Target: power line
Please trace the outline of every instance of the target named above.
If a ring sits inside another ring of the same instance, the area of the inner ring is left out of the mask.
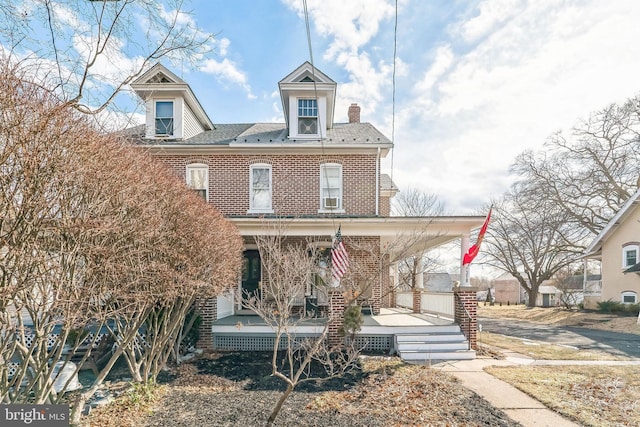
[[[395,111],[396,81],[396,69],[397,47],[397,40],[398,18],[398,2],[399,1],[395,0],[395,11],[394,34],[393,62],[392,83],[392,125],[391,140],[392,144],[391,151],[391,168],[390,175],[391,183],[393,183],[394,158],[395,136]]]
[[[325,152],[324,141],[322,137],[321,116],[320,112],[317,85],[317,80],[315,72],[315,67],[313,58],[313,54],[308,9],[306,0],[303,0],[303,4],[305,20],[306,31],[308,46],[314,89],[314,96],[316,103],[316,109],[317,119],[322,161],[324,162],[327,158]],[[324,174],[324,182],[328,182],[328,177],[327,168],[321,168]],[[337,230],[335,222],[335,215],[331,215],[333,229]],[[322,193],[322,187],[323,183],[322,180],[320,184],[321,186],[320,190]]]

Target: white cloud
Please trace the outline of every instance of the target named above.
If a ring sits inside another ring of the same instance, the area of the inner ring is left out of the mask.
[[[217,45],[219,52],[219,54],[223,57],[227,55],[229,46],[230,44],[230,40],[226,38],[222,38],[218,40],[217,41]]]
[[[329,0],[314,0],[308,2],[308,11],[315,30],[322,36],[329,40],[329,46],[324,54],[324,59],[343,67],[349,74],[349,81],[341,83],[337,96],[335,121],[344,121],[347,117],[348,106],[354,102],[361,104],[363,120],[367,121],[367,115],[375,112],[384,98],[383,91],[391,78],[392,66],[384,61],[372,62],[369,54],[364,49],[378,33],[382,22],[394,17],[394,5],[386,0],[361,0],[357,1]],[[304,9],[298,0],[283,0],[288,7],[295,11],[304,19]]]
[[[221,81],[226,81],[240,86],[246,91],[248,99],[256,99],[256,96],[252,93],[250,85],[248,83],[246,74],[238,69],[235,63],[227,58],[223,58],[220,62],[213,59],[208,59],[203,62],[200,67],[200,70],[206,73],[214,75]]]
[[[567,3],[537,2],[524,6],[519,2],[481,3],[479,16],[457,24],[468,41],[477,41],[476,45],[454,50],[455,37],[433,48],[432,62],[413,87],[414,95],[400,105],[396,119],[397,141],[394,177],[400,186],[422,184],[441,194],[456,211],[472,211],[493,196],[499,196],[512,181],[507,171],[515,156],[527,148],[540,147],[548,135],[560,128],[569,128],[579,118],[612,102],[622,100],[635,94],[640,88],[637,76],[640,71],[640,51],[633,41],[640,39],[640,7],[631,7],[629,2],[601,2],[593,0]]]
[[[462,23],[459,30],[463,38],[467,41],[475,41],[485,36],[494,30],[500,25],[518,13],[524,6],[524,0],[486,0],[478,5],[479,13],[476,17]]]
[[[380,22],[393,16],[394,8],[392,4],[384,0],[309,0],[308,5],[308,11],[315,27],[320,35],[332,39],[329,49],[324,55],[328,61],[336,58],[345,51],[355,54],[378,33]],[[304,11],[300,1],[296,0],[283,0],[285,4],[304,18]]]

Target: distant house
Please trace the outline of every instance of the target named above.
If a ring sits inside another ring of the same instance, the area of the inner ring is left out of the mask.
[[[562,303],[560,301],[561,294],[560,290],[554,286],[550,285],[541,285],[538,290],[538,294],[536,300],[536,306],[541,307],[549,307],[558,306]]]
[[[424,272],[424,287],[427,291],[434,292],[452,292],[454,284],[454,278],[449,273],[445,272]]]
[[[492,290],[495,303],[510,304],[516,304],[527,303],[528,299],[528,295],[515,277],[507,273],[505,273],[494,280],[494,286]],[[535,306],[542,307],[553,307],[562,305],[563,293],[564,291],[551,284],[551,281],[546,281],[538,288],[538,294],[536,298]],[[578,298],[578,303],[581,299],[581,296],[574,296],[570,299],[575,300]]]
[[[494,279],[494,284],[492,292],[494,298],[494,302],[507,304],[520,304],[526,302],[526,292],[524,291],[515,277],[508,273],[505,273]]]
[[[601,265],[601,282],[584,280],[585,293],[584,304],[586,308],[597,308],[597,302],[610,300],[630,304],[639,303],[640,285],[640,188],[627,201],[589,246],[585,251],[585,258],[599,260]]]

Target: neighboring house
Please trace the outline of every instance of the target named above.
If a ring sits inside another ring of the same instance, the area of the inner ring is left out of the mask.
[[[452,292],[454,285],[454,281],[452,277],[449,273],[445,272],[438,273],[430,272],[424,272],[424,286],[425,290],[432,292]]]
[[[493,287],[492,291],[494,302],[506,304],[520,304],[525,302],[527,297],[526,292],[515,277],[508,273],[504,273],[495,279],[493,283]]]
[[[585,281],[585,289],[584,304],[585,308],[596,309],[598,302],[610,300],[625,303],[638,303],[640,294],[640,188],[630,198],[617,213],[588,247],[585,251],[585,258],[599,260],[601,264],[601,283]]]
[[[550,307],[557,306],[561,304],[561,291],[554,286],[550,285],[541,285],[539,287],[535,305],[539,307]]]
[[[306,61],[278,83],[284,116],[282,123],[223,124],[214,122],[205,111],[188,84],[162,65],[156,64],[130,85],[146,104],[146,124],[127,130],[133,139],[184,179],[189,187],[236,225],[245,242],[243,275],[230,289],[253,292],[261,286],[261,263],[254,237],[267,233],[268,224],[287,218],[287,236],[297,241],[311,236],[327,255],[338,226],[353,257],[358,256],[351,246],[359,244],[373,245],[379,253],[400,234],[412,232],[428,224],[430,237],[414,245],[416,251],[464,237],[482,224],[483,217],[472,216],[423,218],[390,217],[390,200],[398,190],[389,176],[380,172],[381,159],[388,155],[394,144],[371,124],[360,122],[360,107],[352,103],[348,110],[348,123],[334,123],[337,83]],[[205,330],[217,319],[244,312],[241,301],[234,300],[233,291],[202,308]],[[392,305],[389,274],[379,274],[372,283],[366,283],[366,297],[374,313]],[[317,298],[319,304],[327,304],[326,295],[311,276],[306,295],[300,296],[299,304],[303,307],[305,296]]]

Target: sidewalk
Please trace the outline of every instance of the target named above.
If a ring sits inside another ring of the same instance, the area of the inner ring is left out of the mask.
[[[551,365],[640,365],[640,360],[624,361],[584,361],[542,360],[538,361],[523,355],[507,351],[502,351],[506,359],[500,360],[483,357],[479,357],[473,360],[469,360],[440,363],[432,367],[452,374],[460,380],[462,385],[481,396],[495,407],[505,412],[510,418],[526,427],[567,427],[580,425],[566,419],[557,413],[549,409],[538,401],[509,384],[496,378],[484,371],[484,367],[493,366]]]

